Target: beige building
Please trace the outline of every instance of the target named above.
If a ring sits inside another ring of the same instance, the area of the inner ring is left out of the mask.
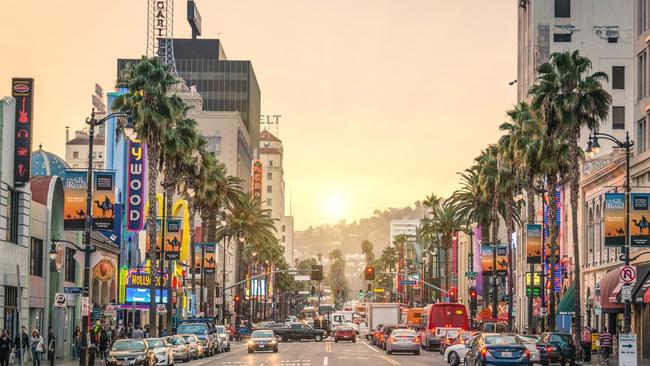
[[[65,159],[72,169],[87,169],[88,165],[88,156],[89,132],[87,129],[75,131],[75,135],[71,140],[69,137],[69,128],[66,126],[66,146]],[[101,130],[95,132],[95,135],[93,141],[93,169],[103,169],[105,162],[104,151],[105,153],[105,137]]]

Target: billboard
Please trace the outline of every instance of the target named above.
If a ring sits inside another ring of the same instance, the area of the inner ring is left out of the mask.
[[[216,243],[204,243],[205,251],[203,263],[204,269],[204,273],[209,274],[215,273],[216,269]]]
[[[542,224],[527,224],[526,229],[526,242],[527,264],[536,264],[541,263],[542,237]]]
[[[630,246],[644,247],[650,245],[650,222],[648,219],[650,216],[649,204],[650,200],[650,194],[646,193],[632,193],[630,197],[631,206],[630,213]]]
[[[481,248],[481,266],[483,275],[491,275],[494,267],[493,246],[491,245],[483,245]],[[503,244],[498,244],[496,247],[497,252],[496,263],[496,272],[499,276],[507,274],[508,262],[508,246]]]
[[[605,246],[623,246],[625,243],[625,195],[621,193],[605,193],[604,222]]]
[[[126,303],[144,303],[148,304],[151,298],[150,293],[149,287],[142,287],[126,286]],[[163,288],[162,293],[162,302],[161,301],[161,290],[156,288],[155,295],[155,302],[158,303],[167,303],[168,297],[168,290]]]
[[[115,193],[114,189],[115,185],[115,172],[95,172],[93,178],[92,215],[93,215],[92,226],[92,230],[113,230],[115,218]]]
[[[34,80],[30,78],[12,78],[12,97],[16,99],[15,118],[14,155],[14,184],[17,186],[23,186],[29,181],[31,173],[31,153],[32,149],[31,145],[32,137],[33,113],[33,95]]]
[[[126,212],[127,216],[126,221],[126,227],[129,232],[137,232],[141,231],[144,225],[145,186],[146,163],[145,152],[145,145],[138,140],[133,141],[129,141],[128,150],[127,183],[128,181]]]
[[[63,179],[64,197],[64,230],[84,230],[85,226],[86,214],[87,172],[83,171],[75,171],[69,170],[65,172]]]
[[[161,223],[160,219],[156,219],[155,221],[156,229],[156,237],[155,244],[156,258],[160,258],[160,255],[162,248],[160,244],[161,242],[161,234],[162,236],[161,227]],[[150,237],[149,230],[147,230],[146,233],[146,249],[145,247],[147,257],[148,257],[151,249],[151,243],[152,241]]]
[[[181,249],[182,231],[182,221],[179,219],[167,219],[167,226],[165,232],[164,248],[165,254],[166,259],[178,259],[180,254]]]

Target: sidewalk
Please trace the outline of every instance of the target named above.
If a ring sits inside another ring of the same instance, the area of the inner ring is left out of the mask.
[[[590,362],[586,362],[582,364],[584,365],[588,365],[609,366],[614,366],[619,365],[618,358],[619,357],[610,356],[608,362],[605,362],[602,358],[598,359],[598,357],[593,357],[597,355],[593,354]],[[638,359],[637,361],[637,365],[640,366],[650,366],[650,360],[644,360]]]

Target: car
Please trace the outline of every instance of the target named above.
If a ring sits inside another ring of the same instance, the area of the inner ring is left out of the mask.
[[[385,348],[387,354],[391,354],[395,352],[411,352],[416,355],[420,355],[420,347],[419,338],[417,332],[411,329],[401,328],[397,328],[392,330],[392,331],[387,339]]]
[[[203,346],[205,355],[209,357],[218,352],[218,346],[217,335],[215,332],[213,323],[210,320],[197,318],[197,319],[182,320],[177,328],[176,333],[179,334],[192,334],[197,335]]]
[[[161,338],[147,338],[146,340],[150,348],[152,348],[155,355],[157,359],[156,365],[163,366],[167,366],[174,365],[174,358],[171,346],[165,339]]]
[[[301,323],[291,323],[293,324],[286,325],[282,327],[277,327],[272,329],[275,335],[279,341],[302,340],[312,340],[319,342],[323,340],[326,336],[326,332],[323,330],[313,328],[307,324]]]
[[[229,335],[229,340],[231,341],[235,340],[237,335],[236,333],[236,329],[234,325],[231,324],[226,327],[228,335]]]
[[[488,321],[483,323],[482,328],[482,332],[487,333],[504,333],[508,331],[507,328],[508,330],[507,324],[503,322]]]
[[[384,324],[378,324],[375,329],[371,330],[368,334],[368,339],[372,345],[376,345],[377,344],[378,338],[382,328],[383,328]]]
[[[564,366],[568,362],[571,366],[575,365],[576,352],[577,352],[572,336],[569,334],[554,332],[547,332],[541,334],[539,342],[537,343],[538,349],[544,348],[548,356],[547,359],[542,361],[543,366],[549,363],[559,363]]]
[[[250,337],[248,341],[248,353],[253,353],[256,351],[271,351],[277,353],[279,349],[278,346],[278,341],[275,335],[274,330],[270,329],[257,329],[252,332]]]
[[[190,350],[188,345],[183,336],[179,335],[175,335],[173,336],[169,336],[164,339],[170,344],[173,353],[174,359],[183,360],[185,363],[191,360]]]
[[[439,351],[442,346],[442,344],[447,338],[447,333],[459,334],[463,330],[460,328],[455,328],[437,327],[433,336],[427,339],[427,344],[422,346],[430,350],[435,350],[437,347]]]
[[[541,336],[535,335],[528,335],[524,334],[522,335],[518,335],[518,337],[530,352],[531,356],[530,358],[531,364],[548,364],[548,355],[546,352],[546,347],[538,347],[537,343],[539,342]],[[542,353],[544,353],[544,358],[542,358]]]
[[[382,328],[382,335],[379,342],[378,347],[384,350],[386,350],[386,342],[387,338],[391,335],[392,331],[396,329],[406,329],[406,325],[387,325]]]
[[[468,339],[461,343],[455,344],[450,346],[446,348],[443,357],[443,359],[451,365],[453,366],[457,366],[464,361],[465,356],[467,352],[471,347],[473,343],[478,337],[478,333],[472,336]],[[463,332],[468,334],[468,332]]]
[[[499,333],[481,333],[473,343],[465,355],[465,365],[470,366],[485,366],[489,364],[494,366],[509,365],[530,365],[530,353],[520,340],[515,335]]]
[[[192,334],[180,334],[185,340],[188,345],[190,352],[190,357],[197,359],[204,357],[204,351],[203,346],[200,340],[196,335]]]
[[[114,342],[106,358],[105,362],[106,366],[156,366],[157,359],[152,348],[148,344],[146,340],[140,339],[123,339]]]
[[[446,333],[440,344],[440,355],[444,354],[445,348],[455,343],[458,337],[462,334],[462,330],[453,330]]]
[[[334,337],[335,343],[338,343],[340,341],[350,341],[354,343],[356,343],[356,334],[353,328],[345,326],[340,326],[335,329]]]
[[[223,325],[217,325],[215,326],[216,334],[217,334],[221,344],[221,348],[222,352],[226,352],[230,351],[231,348],[230,343],[230,339],[227,333],[226,327]]]

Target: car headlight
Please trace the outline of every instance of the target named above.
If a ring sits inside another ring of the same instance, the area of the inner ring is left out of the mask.
[[[146,359],[146,355],[142,354],[144,355],[139,355],[136,357],[136,361],[144,361]]]
[[[272,345],[275,344],[276,344],[276,340],[272,340],[268,343]]]
[[[253,340],[249,340],[248,343],[250,345],[255,345],[255,342]]]

